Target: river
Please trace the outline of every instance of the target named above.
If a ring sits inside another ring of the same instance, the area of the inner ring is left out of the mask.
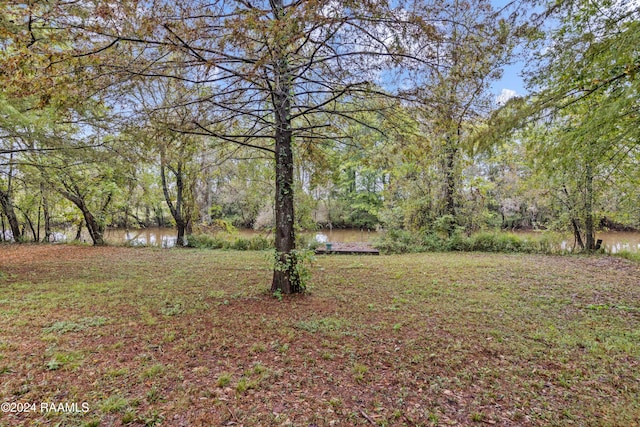
[[[171,228],[163,228],[154,227],[140,230],[108,229],[104,235],[108,243],[115,244],[129,243],[135,245],[145,245],[161,247],[171,247],[175,245],[176,237],[176,230]],[[607,252],[616,253],[621,251],[640,252],[640,232],[599,232],[595,238],[603,240],[603,246]],[[302,233],[312,239],[318,232],[327,236],[327,241],[348,243],[353,242],[371,242],[380,235],[377,231],[336,229]],[[250,237],[260,235],[268,237],[268,233],[251,230],[237,230],[237,236],[244,237]],[[571,250],[573,246],[573,238],[567,237],[561,243],[561,250]],[[541,232],[522,232],[517,234],[533,237],[541,236]],[[83,236],[84,240],[89,241],[88,236]],[[235,237],[231,234],[230,238]]]
[[[146,229],[127,230],[112,228],[106,230],[105,235],[105,240],[111,244],[117,244],[128,243],[134,245],[145,245],[161,247],[170,247],[175,246],[176,238],[176,230],[172,228],[151,227]],[[309,238],[313,238],[316,234],[321,233],[325,234],[329,242],[371,242],[380,234],[375,231],[359,230],[350,229],[346,230],[338,229],[340,230],[327,230],[316,232],[304,232],[303,234]],[[246,229],[240,229],[236,233],[228,235],[229,239],[240,237],[250,238],[256,236],[270,237],[270,233]],[[83,234],[83,241],[90,241],[89,236]]]

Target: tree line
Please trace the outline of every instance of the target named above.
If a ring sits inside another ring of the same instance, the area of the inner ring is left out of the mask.
[[[276,253],[272,290],[289,294],[304,291],[297,265],[301,256],[296,246],[296,228],[351,227],[433,231],[449,235],[491,228],[551,228],[572,230],[580,247],[593,250],[597,225],[628,227],[640,226],[638,119],[638,8],[616,0],[596,6],[585,0],[562,2],[514,1],[497,10],[489,0],[410,1],[174,1],[128,1],[116,2],[5,1],[1,20],[0,193],[3,239],[50,241],[57,226],[85,227],[95,245],[103,245],[106,226],[138,227],[175,224],[179,246],[197,228],[236,226],[273,229]],[[506,64],[527,59],[530,64],[528,82],[532,94],[497,104],[491,90]]]

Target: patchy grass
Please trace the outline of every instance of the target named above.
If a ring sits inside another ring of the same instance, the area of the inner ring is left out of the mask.
[[[640,420],[640,265],[614,257],[515,255],[468,253],[420,254],[372,257],[319,257],[313,266],[312,286],[306,295],[274,299],[268,291],[271,274],[265,253],[251,252],[64,246],[1,245],[0,250],[0,394],[0,403],[89,403],[89,412],[50,412],[0,413],[0,425],[120,426],[125,425],[350,425],[413,426],[490,424],[528,426],[600,425],[629,426]]]
[[[621,251],[614,254],[613,255],[633,261],[638,262],[640,262],[640,252]]]

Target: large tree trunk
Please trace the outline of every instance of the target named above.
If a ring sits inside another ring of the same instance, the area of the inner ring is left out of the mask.
[[[4,191],[0,190],[0,204],[8,220],[9,224],[13,237],[13,239],[17,242],[21,241],[21,235],[20,228],[13,204],[12,203],[9,193]]]
[[[76,234],[74,240],[75,241],[80,241],[82,236],[82,221],[79,221],[77,225]]]
[[[187,227],[187,221],[185,221],[183,213],[183,200],[184,186],[182,162],[179,162],[177,169],[171,169],[176,179],[176,200],[175,205],[172,201],[169,192],[166,176],[165,156],[163,151],[161,151],[161,168],[160,168],[163,191],[167,205],[176,224],[177,234],[176,246],[179,247],[185,246],[185,231]]]
[[[561,197],[561,202],[565,205],[569,213],[571,225],[573,229],[574,235],[574,240],[577,245],[583,250],[585,247],[581,234],[580,225],[578,219],[579,214],[576,211],[575,204],[572,200],[572,198],[566,186],[563,183],[562,190],[566,198],[564,202]],[[575,250],[575,244],[574,247]]]
[[[13,166],[13,142],[12,140],[10,149],[9,172],[6,192],[1,190],[0,191],[0,204],[8,220],[12,235],[15,242],[20,242],[22,239],[20,228],[15,211],[11,198],[12,188]]]
[[[62,195],[77,206],[83,214],[86,226],[91,238],[94,246],[105,246],[106,244],[103,234],[104,234],[104,228],[95,218],[86,205],[85,201],[80,197],[66,191],[59,191]]]
[[[94,246],[102,246],[106,245],[106,243],[103,236],[104,232],[104,227],[100,226],[91,212],[87,210],[83,210],[83,214],[85,221],[88,230]]]
[[[580,229],[578,222],[574,217],[571,221],[572,226],[574,231],[574,240],[579,247],[584,250],[585,246],[582,239]]]
[[[38,241],[38,237],[36,229],[30,217],[29,216],[29,212],[26,212],[20,209],[20,211],[25,219],[26,223],[29,227],[32,233],[34,243]],[[23,233],[23,238],[26,237],[24,231]]]
[[[276,259],[271,290],[274,292],[278,291],[284,294],[299,293],[304,291],[302,286],[296,265],[298,261],[295,254],[294,209],[294,167],[293,160],[291,118],[291,74],[284,47],[280,51],[275,53],[276,57],[274,84],[273,90],[271,95],[275,118],[275,161],[276,173],[275,210],[276,230],[275,237]],[[284,13],[282,0],[273,0],[271,3],[275,17],[280,20]]]
[[[176,220],[177,234],[176,246],[181,247],[185,246],[186,242],[185,240],[186,224],[182,221],[178,222]]]
[[[274,271],[272,286],[272,291],[279,291],[285,294],[301,292],[300,280],[297,274],[296,265],[297,261],[294,254],[295,247],[294,214],[293,171],[293,159],[291,133],[289,129],[278,126],[276,133],[276,207],[275,211],[276,229],[275,237],[276,257],[276,267]]]
[[[591,251],[595,250],[596,245],[595,240],[593,209],[593,200],[594,196],[593,189],[593,167],[589,161],[586,166],[585,189],[585,230],[586,250]]]
[[[458,152],[458,149],[456,145],[459,142],[448,134],[445,141],[444,152],[443,170],[445,179],[444,186],[444,215],[449,215],[453,220],[447,230],[447,234],[451,237],[453,234],[457,222],[455,201],[456,189],[456,160]]]

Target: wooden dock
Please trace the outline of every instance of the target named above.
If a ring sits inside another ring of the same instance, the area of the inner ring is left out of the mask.
[[[341,255],[379,255],[379,251],[371,246],[371,244],[364,242],[353,242],[351,243],[331,243],[329,250],[329,245],[322,244],[315,250],[315,254],[322,255],[336,254]]]

